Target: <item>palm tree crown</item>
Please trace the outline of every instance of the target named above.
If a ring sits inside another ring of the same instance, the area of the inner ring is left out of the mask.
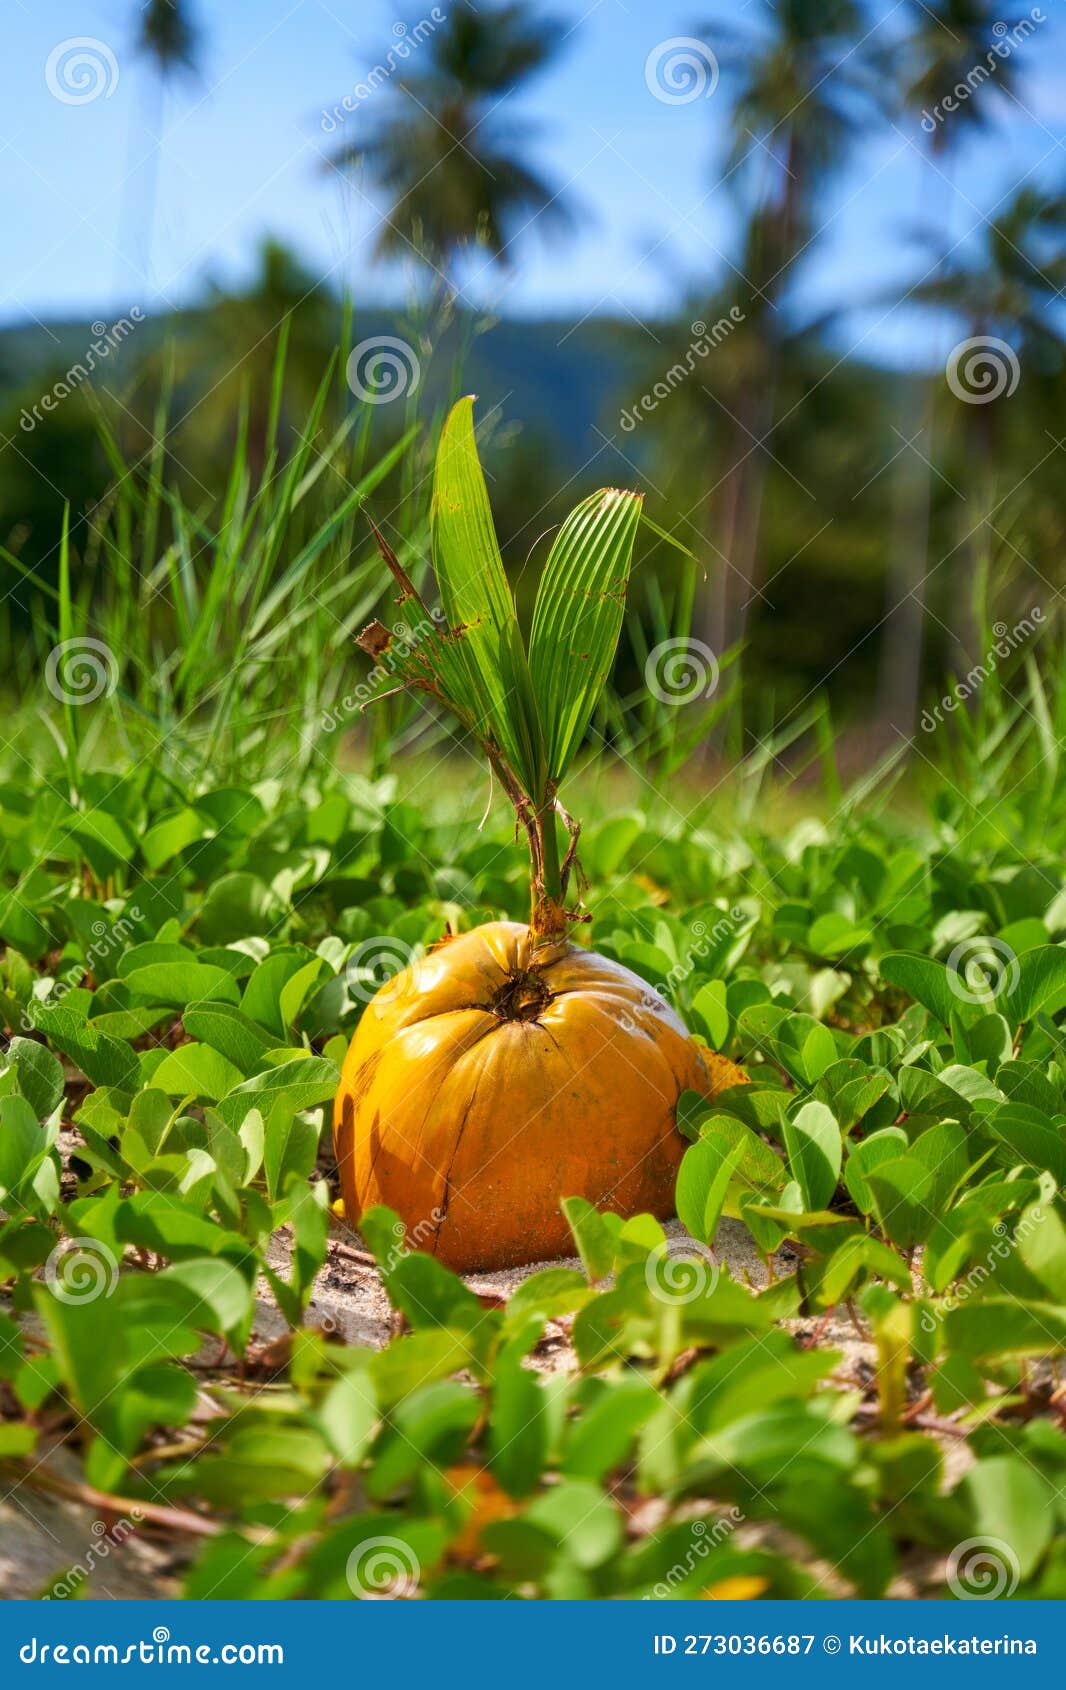
[[[350,121],[362,130],[338,150],[331,163],[346,169],[363,164],[390,203],[376,246],[380,255],[393,256],[412,250],[446,272],[460,251],[476,242],[483,244],[494,260],[507,265],[510,248],[529,223],[545,219],[558,226],[567,216],[551,183],[522,157],[528,131],[500,115],[500,109],[513,92],[549,63],[558,49],[562,31],[557,20],[530,15],[527,6],[511,2],[493,7],[460,0],[433,34],[424,36],[388,83],[377,90],[374,105],[358,106]]]

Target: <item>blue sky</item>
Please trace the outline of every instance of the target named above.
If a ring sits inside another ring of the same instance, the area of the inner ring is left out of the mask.
[[[397,17],[413,21],[429,12],[368,0],[198,0],[204,48],[201,76],[167,96],[158,171],[158,212],[148,252],[142,227],[153,165],[150,74],[131,52],[137,0],[0,0],[9,76],[0,124],[8,239],[0,316],[5,322],[119,313],[136,304],[152,312],[196,299],[208,275],[233,283],[248,275],[257,241],[271,233],[291,243],[314,272],[351,287],[357,300],[400,295],[408,283],[369,261],[379,207],[344,184],[322,162],[337,137],[323,134],[321,118],[387,54]],[[649,0],[556,1],[547,8],[568,21],[565,52],[514,106],[514,118],[533,126],[537,161],[566,191],[579,218],[579,236],[565,246],[528,242],[513,278],[483,270],[464,279],[470,300],[517,314],[629,313],[644,320],[669,307],[686,287],[730,275],[735,206],[721,176],[726,105],[723,89],[684,105],[661,104],[644,82],[646,57],[667,37],[697,35],[714,50],[715,29],[699,25],[714,4]],[[822,211],[824,229],[803,276],[803,298],[812,308],[853,305],[839,331],[845,345],[896,362],[921,361],[929,333],[916,311],[873,304],[921,269],[905,231],[930,210],[936,197],[917,122],[862,139]],[[1066,7],[1063,0],[1043,0],[1047,20],[1017,55],[1026,73],[1023,108],[997,96],[995,124],[954,165],[951,234],[962,242],[1020,177],[1045,184],[1066,179]],[[113,91],[81,105],[57,99],[45,76],[49,57],[61,42],[90,36],[114,58],[102,70]],[[898,35],[903,6],[886,0],[870,12],[887,41]],[[750,0],[717,14],[758,16]],[[345,136],[359,124],[358,111],[345,120]]]

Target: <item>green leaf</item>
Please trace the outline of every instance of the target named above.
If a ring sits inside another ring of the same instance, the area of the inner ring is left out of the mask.
[[[223,1002],[197,1002],[189,1005],[182,1013],[182,1024],[190,1036],[217,1051],[246,1078],[263,1071],[265,1053],[275,1047],[276,1040],[247,1015],[234,1005]]]
[[[167,1268],[157,1276],[158,1283],[180,1293],[177,1302],[181,1318],[198,1329],[206,1328],[226,1335],[239,1352],[251,1320],[254,1304],[253,1289],[247,1278],[230,1262],[213,1257],[189,1260]]]
[[[574,1196],[563,1199],[560,1206],[572,1232],[581,1259],[590,1280],[595,1281],[604,1279],[613,1271],[615,1256],[614,1240],[601,1214],[585,1198]]]
[[[1015,1026],[1030,1020],[1041,1011],[1053,1014],[1066,1005],[1066,945],[1047,945],[1027,952],[1003,970],[1003,986],[996,999],[996,1008]]]
[[[279,1105],[290,1112],[303,1111],[332,1100],[339,1081],[338,1067],[329,1059],[308,1056],[283,1063],[235,1086],[219,1101],[219,1113],[234,1130],[238,1129],[249,1109],[256,1107],[267,1117]]]
[[[349,1468],[358,1468],[372,1440],[378,1424],[378,1413],[374,1391],[366,1368],[356,1367],[345,1373],[328,1391],[318,1412],[318,1420],[340,1465]]]
[[[815,919],[807,933],[807,943],[810,950],[821,956],[837,959],[849,953],[856,952],[855,961],[869,947],[873,936],[869,926],[854,922],[838,912],[830,911]]]
[[[210,1046],[193,1042],[178,1047],[167,1054],[152,1075],[152,1085],[171,1096],[193,1096],[214,1102],[223,1097],[242,1081],[241,1071]]]
[[[48,1141],[33,1109],[24,1097],[13,1094],[0,1099],[0,1206],[13,1208],[12,1196],[33,1174],[48,1149]]]
[[[881,1163],[866,1176],[881,1226],[894,1243],[905,1247],[924,1240],[937,1224],[938,1216],[933,1203],[934,1179],[926,1166],[913,1155],[904,1155]]]
[[[431,512],[433,565],[454,647],[461,654],[470,692],[462,702],[473,714],[480,733],[490,732],[527,792],[540,802],[546,773],[542,733],[522,637],[499,549],[474,434],[472,397],[459,400],[446,419],[437,454]]]
[[[1022,1578],[1028,1578],[1035,1569],[1051,1540],[1055,1522],[1056,1493],[1029,1462],[1016,1455],[1004,1455],[981,1460],[964,1476],[959,1489],[971,1506],[976,1536],[1006,1545],[1015,1562],[1015,1568],[1005,1567],[1005,1574],[1015,1571]]]
[[[862,1213],[868,1215],[873,1212],[875,1204],[874,1196],[867,1177],[879,1164],[898,1159],[908,1146],[907,1136],[901,1127],[887,1127],[854,1145],[849,1152],[844,1173],[844,1182],[847,1190]]]
[[[567,1555],[581,1567],[590,1568],[600,1565],[616,1552],[621,1543],[622,1529],[620,1516],[612,1501],[593,1483],[577,1478],[563,1480],[536,1500],[526,1509],[524,1519],[553,1535]]]
[[[943,964],[931,958],[894,951],[883,956],[880,963],[881,976],[887,981],[899,986],[918,1002],[931,1011],[946,1028],[950,1026],[953,1012],[958,1012],[964,1001],[951,987],[949,972]]]
[[[62,1065],[47,1047],[35,1041],[16,1036],[12,1038],[8,1047],[7,1057],[15,1066],[19,1091],[29,1103],[39,1122],[48,1119],[64,1098],[64,1079]]]
[[[619,1379],[618,1383],[603,1389],[570,1427],[563,1452],[562,1471],[572,1477],[599,1480],[607,1473],[625,1462],[639,1430],[664,1402],[659,1393],[647,1380],[637,1377]]]
[[[795,1079],[808,1086],[813,1086],[837,1057],[836,1043],[830,1029],[810,1016],[792,1011],[776,1004],[758,1004],[743,1010],[740,1016],[740,1024],[774,1060],[779,1062]]]
[[[222,876],[211,885],[200,912],[199,931],[203,942],[208,945],[226,945],[236,940],[269,933],[283,916],[285,907],[276,893],[259,877],[249,872],[237,871]],[[205,991],[194,993],[196,997],[212,997],[220,994]]]
[[[145,832],[140,843],[141,852],[149,868],[158,868],[192,843],[208,835],[211,830],[208,824],[198,812],[189,807],[162,817]]]
[[[576,753],[610,673],[621,632],[632,552],[642,508],[641,495],[605,488],[585,499],[567,518],[554,541],[541,577],[530,632],[529,667],[543,723],[549,779],[559,782]]]
[[[950,1309],[945,1316],[945,1327],[949,1348],[959,1350],[975,1361],[991,1362],[1003,1357],[1017,1355],[1046,1356],[1066,1351],[1066,1309],[1056,1304],[996,1296],[970,1300]]]
[[[151,1002],[183,1008],[190,1003],[202,1000],[219,1000],[237,1004],[240,995],[239,989],[231,974],[221,967],[195,962],[158,962],[135,968],[123,976],[130,992],[146,998]]]
[[[1066,1184],[1066,1140],[1061,1123],[1050,1124],[1038,1109],[1024,1104],[1007,1104],[986,1118],[985,1124],[995,1137],[1008,1146],[1011,1153],[1021,1162],[1037,1168],[1050,1170],[1059,1186]]]
[[[730,1018],[727,1003],[727,987],[725,982],[718,980],[703,983],[693,998],[690,1010],[686,1019],[705,1035],[712,1048],[720,1050],[726,1045],[729,1036]]]
[[[713,1244],[729,1185],[736,1167],[743,1157],[745,1147],[738,1134],[737,1140],[723,1156],[719,1144],[713,1138],[703,1137],[686,1151],[679,1170],[675,1198],[678,1215],[692,1237],[702,1243]]]
[[[812,1101],[800,1108],[792,1119],[786,1119],[783,1129],[784,1141],[792,1174],[799,1183],[805,1206],[810,1211],[821,1210],[827,1205],[835,1190],[840,1173],[842,1157],[842,1138],[836,1118],[826,1105]]]
[[[525,1496],[535,1489],[541,1477],[547,1454],[548,1435],[545,1393],[537,1374],[523,1366],[521,1355],[507,1348],[501,1355],[496,1366],[489,1433],[489,1444],[492,1472],[501,1486],[512,1496]]]
[[[35,1006],[31,1013],[33,1024],[54,1045],[70,1058],[94,1085],[113,1087],[126,1091],[135,1090],[139,1082],[139,1062],[136,1054],[128,1044],[101,1032],[72,1009],[62,1006]]]

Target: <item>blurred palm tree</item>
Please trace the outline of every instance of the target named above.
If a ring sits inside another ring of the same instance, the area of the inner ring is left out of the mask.
[[[999,18],[999,0],[909,0],[909,33],[902,55],[901,100],[905,112],[922,116],[929,158],[927,191],[940,202],[933,215],[937,228],[932,250],[931,287],[922,286],[928,302],[937,302],[952,248],[952,156],[975,132],[989,124],[991,98],[996,90],[1009,99],[1016,98],[1023,70],[1012,52],[992,55],[1011,27]],[[881,715],[895,731],[908,736],[916,720],[924,638],[936,435],[936,401],[940,385],[939,371],[903,422],[903,435],[921,440],[918,451],[904,453],[900,473],[896,541],[887,579],[887,616],[882,652]],[[956,553],[951,616],[955,661],[960,664],[973,647],[976,627],[972,606],[974,569],[968,548]],[[954,100],[954,111],[945,112],[942,101],[963,84],[969,97]]]
[[[958,147],[972,131],[985,127],[989,121],[987,93],[996,88],[1006,97],[1016,96],[1023,72],[1011,49],[996,55],[994,69],[988,64],[995,48],[1013,26],[1002,21],[1000,0],[910,0],[909,11],[913,21],[906,48],[903,99],[908,110],[931,117],[931,151],[941,156]],[[933,109],[942,110],[942,101],[962,84],[970,90],[968,98],[955,100],[955,109],[938,120]]]
[[[742,198],[747,217],[738,267],[750,291],[744,326],[731,346],[731,361],[744,370],[731,412],[731,466],[725,481],[719,530],[721,548],[729,562],[716,593],[705,607],[703,626],[713,648],[722,651],[743,637],[750,607],[758,592],[761,575],[760,538],[763,500],[783,362],[796,335],[786,299],[797,265],[818,236],[815,214],[818,198],[860,137],[864,124],[884,106],[891,82],[886,48],[874,41],[858,0],[765,0],[756,27],[739,32],[732,22],[706,26],[730,100],[730,144],[725,176]]]
[[[126,179],[127,192],[121,219],[129,234],[119,245],[125,251],[136,249],[140,255],[136,265],[141,280],[149,279],[153,238],[158,202],[159,161],[163,135],[166,89],[183,76],[195,76],[200,62],[201,35],[186,0],[147,0],[139,9],[133,44],[133,53],[150,67],[151,74],[143,86],[140,115],[130,139],[130,153],[135,156],[147,135],[151,144],[142,161],[143,171],[134,163]]]
[[[415,252],[425,263],[450,279],[458,256],[477,243],[505,268],[512,263],[512,249],[528,226],[538,220],[551,227],[564,228],[570,219],[554,185],[528,162],[529,128],[501,115],[502,106],[556,56],[563,34],[559,20],[532,14],[525,3],[475,6],[471,0],[459,0],[436,30],[413,43],[408,58],[366,106],[358,105],[348,120],[363,130],[336,150],[331,163],[347,172],[362,166],[389,204],[377,241],[378,254],[388,258]]]
[[[153,61],[159,77],[164,82],[179,72],[191,72],[196,69],[199,55],[199,33],[185,0],[148,0],[140,10],[140,21],[135,45],[138,52]]]
[[[959,629],[976,630],[981,620],[980,599],[983,570],[997,537],[991,520],[1004,479],[1002,472],[1004,423],[1018,382],[1062,374],[1066,335],[1058,307],[1066,287],[1066,194],[1045,195],[1031,186],[1021,186],[982,229],[980,242],[946,258],[931,276],[912,291],[911,297],[966,324],[966,335],[952,355],[947,383],[960,447],[952,456],[962,480],[961,535],[953,549],[966,566],[963,584],[969,597],[955,618],[958,663],[975,651],[961,644]]]

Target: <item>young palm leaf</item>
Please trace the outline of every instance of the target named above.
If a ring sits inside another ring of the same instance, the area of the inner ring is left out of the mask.
[[[487,733],[497,744],[528,794],[540,802],[546,775],[542,733],[521,631],[500,553],[473,430],[473,399],[467,396],[454,406],[444,426],[436,462],[431,515],[433,564],[448,625],[457,638],[469,682],[468,697],[482,723],[482,738]]]
[[[582,501],[565,521],[552,547],[544,569],[535,604],[529,651],[530,671],[542,718],[549,780],[557,786],[578,749],[608,677],[620,637],[633,548],[642,508],[641,495],[607,488]]]
[[[578,748],[606,682],[620,634],[634,541],[642,506],[640,495],[604,488],[573,510],[551,548],[536,601],[528,658],[500,554],[474,436],[471,398],[454,406],[446,422],[437,456],[431,519],[433,561],[447,626],[436,624],[394,552],[375,527],[375,538],[400,590],[399,604],[417,603],[428,635],[412,645],[397,641],[379,621],[369,624],[357,642],[375,661],[375,695],[405,684],[438,700],[481,743],[527,831],[532,859],[531,930],[539,941],[556,941],[573,917],[564,904],[579,829],[557,804],[557,786]],[[557,812],[566,822],[572,836],[566,858],[560,863]]]

